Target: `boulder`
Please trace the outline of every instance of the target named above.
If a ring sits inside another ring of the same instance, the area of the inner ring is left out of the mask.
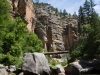
[[[6,70],[4,65],[0,64],[0,75],[8,75],[8,72]]]
[[[65,71],[63,66],[61,64],[57,64],[57,65],[52,68],[53,67],[50,67],[51,71],[51,75],[65,75]]]
[[[35,75],[39,75],[37,74],[44,75],[49,75],[50,74],[50,70],[47,59],[46,58],[44,55],[45,54],[39,53],[25,53],[23,57],[23,61],[22,70],[23,71],[25,75],[32,75],[30,74]]]
[[[63,66],[60,64],[56,64],[58,65],[54,66],[54,70],[55,68],[57,72],[59,75],[65,75],[65,71]]]
[[[9,71],[12,72],[16,71],[16,66],[14,65],[10,65],[10,67]]]
[[[79,60],[79,61],[68,64],[64,69],[65,69],[65,72],[66,74],[77,75],[81,73],[84,74],[100,74],[100,60],[95,60],[89,61]]]

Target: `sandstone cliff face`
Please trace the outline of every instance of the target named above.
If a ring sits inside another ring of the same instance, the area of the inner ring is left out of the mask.
[[[22,16],[21,17],[26,24],[29,31],[34,31],[35,25],[35,16],[34,9],[33,0],[6,0],[8,1],[10,5],[12,10],[10,12],[12,17],[14,18],[18,16]]]
[[[78,35],[77,24],[78,26],[77,21],[78,20],[73,18],[73,17],[66,15],[62,20],[62,17],[58,14],[56,12],[55,8],[53,8],[50,4],[46,4],[38,5],[40,4],[35,5],[35,6],[34,8],[33,0],[6,0],[8,1],[10,5],[12,10],[11,9],[10,13],[13,18],[13,19],[18,16],[22,16],[21,17],[26,24],[29,31],[35,32],[42,41],[43,43],[43,48],[49,51],[49,52],[60,51],[68,50],[70,53],[77,40]],[[36,17],[35,19],[35,15],[36,13]]]
[[[71,54],[72,50],[77,42],[78,34],[78,24],[77,19],[70,18],[70,22],[64,22],[63,25],[63,32],[62,37],[63,35],[63,40],[65,47],[66,50],[70,50],[69,51]]]
[[[51,52],[54,51],[52,52],[56,51],[60,51],[69,50],[70,53],[77,40],[77,33],[78,35],[77,31],[78,33],[77,27],[78,23],[77,25],[77,20],[70,16],[66,15],[66,16],[63,20],[60,15],[56,13],[55,9],[49,4],[40,4],[42,5],[36,4],[35,7],[35,11],[37,19],[36,25],[35,32],[42,41],[44,45],[43,48],[46,49]]]
[[[60,20],[60,16],[55,15],[55,11],[53,11],[51,5],[45,5],[47,6],[39,7],[37,9],[37,5],[35,9],[37,10],[36,11],[37,20],[35,32],[42,41],[44,44],[44,49],[48,48],[46,49],[51,52],[54,51],[61,51],[65,50],[62,36],[62,32],[60,28],[62,28],[60,23],[61,21]]]

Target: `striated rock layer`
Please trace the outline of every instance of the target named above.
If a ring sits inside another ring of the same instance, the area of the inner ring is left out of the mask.
[[[7,0],[9,3],[11,7],[11,9],[10,13],[13,18],[20,16],[21,16],[21,17],[26,24],[29,31],[34,31],[35,25],[35,16],[34,9],[33,0]]]
[[[62,28],[61,23],[60,16],[55,14],[55,13],[54,9],[53,11],[51,5],[47,5],[43,7],[37,7],[37,5],[35,9],[36,9],[37,22],[35,32],[42,41],[44,44],[44,49],[46,49],[50,52],[59,51],[64,51],[65,50],[62,36],[62,29],[61,31]]]
[[[66,18],[63,18],[57,13],[55,8],[53,8],[50,4],[42,3],[40,4],[36,4],[35,7],[35,11],[37,19],[36,25],[35,32],[42,41],[44,45],[44,47],[43,48],[48,50],[50,52],[58,51],[62,51],[69,50],[67,51],[72,52],[73,47],[75,44],[77,40],[78,30],[77,31],[78,26],[77,19],[75,19],[71,16],[65,15],[67,16],[63,16]]]
[[[43,43],[43,47],[44,49],[49,51],[50,52],[58,51],[62,51],[69,50],[67,51],[72,52],[72,50],[77,40],[78,30],[77,31],[78,27],[77,19],[75,19],[71,16],[67,15],[65,15],[63,19],[59,14],[59,12],[58,14],[55,8],[54,8],[49,4],[41,4],[39,3],[35,4],[34,5],[33,0],[7,0],[9,3],[11,7],[11,9],[10,13],[13,19],[16,19],[14,18],[20,16],[22,18],[26,25],[29,31],[35,32],[38,36],[40,40],[41,39]],[[36,13],[36,17],[35,15]]]

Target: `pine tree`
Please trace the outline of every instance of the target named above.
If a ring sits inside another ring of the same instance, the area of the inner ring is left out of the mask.
[[[84,24],[84,18],[83,7],[81,5],[78,12],[79,12],[79,16],[78,14],[79,18],[79,24],[82,25]]]
[[[73,17],[76,18],[77,18],[77,16],[76,12],[74,12]]]
[[[55,8],[55,13],[58,14],[58,10],[59,9]]]
[[[72,56],[77,57],[82,57],[84,59],[92,59],[96,57],[99,57],[100,59],[99,54],[100,56],[100,19],[98,15],[93,8],[95,5],[93,1],[91,0],[90,1],[90,2],[87,1],[87,0],[85,2],[82,10],[84,10],[84,13],[83,13],[85,17],[84,18],[88,20],[88,22],[84,22],[86,23],[81,26],[80,25],[81,29],[83,26],[82,32],[83,30],[82,34],[84,34],[85,29],[86,30],[88,35],[87,34],[87,39],[84,39],[84,36],[81,36],[81,34],[78,42],[78,44],[75,49],[72,53]],[[79,22],[82,22],[80,20],[79,18]],[[79,13],[79,17],[80,19],[80,15]],[[91,3],[89,4],[87,3]]]
[[[94,12],[94,8],[92,8],[96,5],[93,0],[90,0],[90,2],[91,14]]]
[[[64,8],[63,13],[64,19],[67,14],[68,16],[68,14]]]
[[[90,23],[91,10],[90,6],[90,2],[87,0],[86,0],[83,7],[83,12],[85,16],[85,23]]]

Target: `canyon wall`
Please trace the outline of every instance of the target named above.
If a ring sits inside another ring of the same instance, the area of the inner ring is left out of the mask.
[[[11,9],[10,13],[13,18],[20,16],[23,20],[27,26],[27,27],[29,31],[33,31],[34,32],[35,25],[36,21],[35,23],[35,18],[34,7],[33,0],[7,0],[9,3],[11,7]]]
[[[33,3],[33,0],[7,0],[9,3],[11,7],[11,9],[10,13],[13,19],[14,19],[19,16],[20,16],[26,25],[28,30],[31,32],[33,32],[40,38],[43,43],[43,49],[49,51],[49,52],[62,51],[66,51],[66,50],[70,52],[72,52],[73,46],[74,48],[76,41],[77,43],[78,31],[78,26],[77,19],[73,18],[72,16],[66,15],[65,16],[62,20],[62,18],[59,14],[50,4],[43,3],[41,4],[37,3]]]

